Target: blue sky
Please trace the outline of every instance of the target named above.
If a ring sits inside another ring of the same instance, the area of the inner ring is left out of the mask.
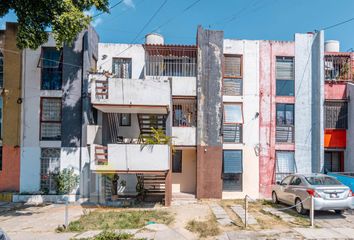
[[[208,28],[223,30],[226,38],[253,39],[292,40],[294,32],[307,32],[322,28],[345,20],[354,17],[354,0],[201,0],[188,11],[182,11],[196,0],[167,0],[166,4],[147,27],[137,38],[137,43],[142,43],[144,35],[154,30],[162,24],[164,26],[156,31],[164,35],[166,43],[191,44],[195,43],[196,31],[198,25]],[[111,14],[103,14],[94,19],[93,24],[100,36],[101,42],[116,42],[131,43],[146,23],[165,0],[125,0],[121,4],[111,10]],[[325,31],[325,38],[340,40],[342,52],[354,47],[354,21],[336,27]],[[14,14],[9,14],[0,20],[1,26],[6,21],[16,21]],[[120,0],[111,0],[112,6]],[[95,15],[95,10],[90,12]]]

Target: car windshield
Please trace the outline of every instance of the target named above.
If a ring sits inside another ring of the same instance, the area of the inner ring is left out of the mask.
[[[320,177],[314,176],[316,177],[305,177],[305,179],[310,183],[308,184],[315,185],[341,185],[341,183],[335,179],[331,177]]]

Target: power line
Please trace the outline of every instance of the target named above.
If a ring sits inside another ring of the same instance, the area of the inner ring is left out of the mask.
[[[354,17],[351,18],[346,20],[332,25],[325,27],[319,30],[327,30],[341,25],[352,21],[354,20]]]
[[[114,54],[115,56],[116,57],[123,53],[132,47],[136,42],[139,36],[151,22],[161,10],[168,1],[169,0],[164,0],[164,1],[159,7],[142,28],[137,34],[134,39],[133,39],[128,47],[117,54]],[[111,60],[112,59],[107,59],[107,60],[99,65],[100,68],[103,64],[104,64]]]
[[[135,42],[138,38],[139,36],[151,22],[161,10],[168,1],[169,0],[164,0],[164,1],[151,17],[143,27],[138,33],[132,42],[132,43],[136,43]]]
[[[109,10],[110,10],[124,2],[124,0],[120,0],[120,1],[113,5],[114,6],[109,7],[108,11]],[[91,17],[93,18],[97,17],[107,12],[101,12]]]

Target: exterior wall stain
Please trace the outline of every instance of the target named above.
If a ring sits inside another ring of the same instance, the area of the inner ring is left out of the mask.
[[[204,30],[202,27],[198,27],[197,39],[198,51],[197,96],[198,107],[197,124],[197,198],[221,198],[222,194],[222,182],[221,178],[222,168],[222,140],[221,136],[222,112],[222,96],[221,92],[222,72],[223,44],[223,31]]]

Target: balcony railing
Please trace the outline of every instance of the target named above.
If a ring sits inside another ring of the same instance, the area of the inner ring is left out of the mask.
[[[243,127],[242,124],[232,124],[224,123],[223,126],[223,141],[227,143],[242,143],[243,131],[242,130]]]
[[[109,106],[116,105],[128,105],[131,107],[149,106],[154,107],[164,107],[166,112],[166,107],[170,106],[171,96],[171,83],[167,80],[145,79],[133,79],[111,78],[107,78],[106,76],[96,74],[91,76],[91,83],[90,87],[91,91],[91,102],[95,105],[105,105]],[[147,110],[154,113],[153,109]]]
[[[108,144],[107,146],[93,145],[92,147],[91,156],[94,156],[94,158],[91,162],[91,170],[96,171],[119,171],[123,172],[132,171],[138,172],[151,171],[165,171],[169,169],[170,149],[169,145],[158,144],[154,145],[132,144]]]
[[[352,65],[351,59],[350,55],[342,55],[340,56],[328,55],[326,56],[325,57],[325,80],[333,80],[344,81],[353,80]]]
[[[276,142],[279,143],[294,143],[294,133],[295,127],[293,126],[276,126]]]

